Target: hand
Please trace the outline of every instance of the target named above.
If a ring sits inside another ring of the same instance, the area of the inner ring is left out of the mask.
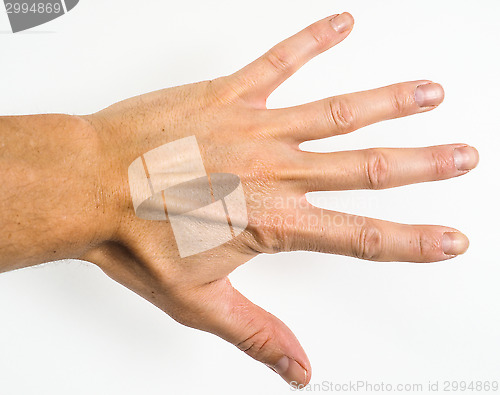
[[[455,229],[442,226],[404,225],[315,208],[306,201],[305,193],[312,191],[333,191],[365,188],[380,189],[461,176],[477,165],[478,155],[475,149],[464,144],[402,149],[382,148],[346,152],[322,153],[303,152],[297,147],[304,141],[348,133],[374,122],[425,112],[434,109],[444,99],[441,85],[425,80],[406,82],[368,91],[339,96],[291,108],[267,110],[265,101],[273,91],[310,59],[339,43],[350,33],[353,25],[352,15],[345,13],[317,22],[276,46],[259,59],[232,75],[209,81],[163,90],[127,100],[85,118],[95,129],[101,144],[101,176],[105,181],[106,210],[116,219],[109,223],[111,236],[99,246],[88,251],[81,258],[97,264],[108,275],[156,305],[180,323],[216,334],[272,368],[289,383],[306,384],[311,378],[311,367],[306,355],[292,332],[277,318],[255,305],[233,288],[227,276],[236,268],[260,253],[305,250],[347,255],[369,260],[428,262],[444,260],[465,252],[469,243],[466,237]],[[128,166],[141,155],[163,144],[194,135],[198,141],[207,173],[232,173],[240,176],[247,201],[248,226],[244,232],[222,246],[181,259],[169,221],[149,221],[138,218],[134,213],[127,176]]]

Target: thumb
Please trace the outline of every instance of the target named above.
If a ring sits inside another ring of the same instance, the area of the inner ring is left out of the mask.
[[[195,304],[199,304],[195,316],[203,319],[195,319],[193,327],[215,334],[233,344],[253,358],[265,364],[277,373],[288,383],[294,387],[307,384],[311,377],[311,368],[309,360],[299,342],[291,330],[281,321],[276,317],[250,301],[235,289],[227,278],[204,285],[195,292],[197,302],[190,300],[190,306],[192,310]]]
[[[277,373],[288,383],[295,388],[308,383],[311,377],[310,363],[298,340],[285,324],[273,315],[251,302],[234,288],[227,277],[197,287],[181,287],[175,291],[166,289],[163,283],[149,277],[151,272],[142,269],[133,258],[120,247],[112,245],[90,251],[80,258],[95,263],[109,276],[145,298],[163,310],[173,318],[184,325],[212,333],[230,342],[255,359],[265,364]]]

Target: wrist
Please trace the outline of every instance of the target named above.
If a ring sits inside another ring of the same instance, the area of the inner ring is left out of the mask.
[[[119,231],[122,219],[125,214],[128,203],[127,199],[128,195],[126,189],[128,185],[126,177],[126,170],[120,160],[120,152],[123,148],[120,142],[109,122],[98,113],[77,117],[84,123],[84,127],[90,129],[95,141],[95,150],[94,154],[95,159],[94,180],[93,184],[95,207],[95,231],[96,237],[94,241],[94,246],[99,245],[108,241],[119,241]]]

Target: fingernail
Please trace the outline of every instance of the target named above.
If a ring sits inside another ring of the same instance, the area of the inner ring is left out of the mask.
[[[465,171],[470,170],[476,167],[478,163],[479,159],[479,155],[476,149],[470,146],[461,147],[455,148],[453,152],[454,162],[457,169],[461,171]]]
[[[353,24],[353,20],[352,16],[348,13],[345,12],[341,14],[334,17],[331,21],[334,30],[338,33],[342,33],[349,29]]]
[[[284,355],[278,362],[275,366],[267,365],[281,376],[289,385],[296,387],[300,385],[305,385],[307,373],[296,361]]]
[[[439,105],[443,101],[444,97],[444,91],[441,85],[436,83],[429,83],[427,84],[419,85],[415,90],[415,100],[417,104],[421,107],[426,107]]]
[[[444,232],[442,239],[442,249],[445,254],[450,255],[459,255],[465,253],[468,248],[469,244],[468,238],[463,234],[459,232]]]

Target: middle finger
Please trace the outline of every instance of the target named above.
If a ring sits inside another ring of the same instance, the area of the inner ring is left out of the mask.
[[[301,189],[307,192],[362,189],[383,189],[416,183],[447,179],[465,174],[477,165],[479,158],[477,150],[470,146],[462,144],[445,145],[417,148],[375,148],[362,150],[327,153],[300,152],[300,160],[295,162],[301,169],[297,174],[296,181]]]

